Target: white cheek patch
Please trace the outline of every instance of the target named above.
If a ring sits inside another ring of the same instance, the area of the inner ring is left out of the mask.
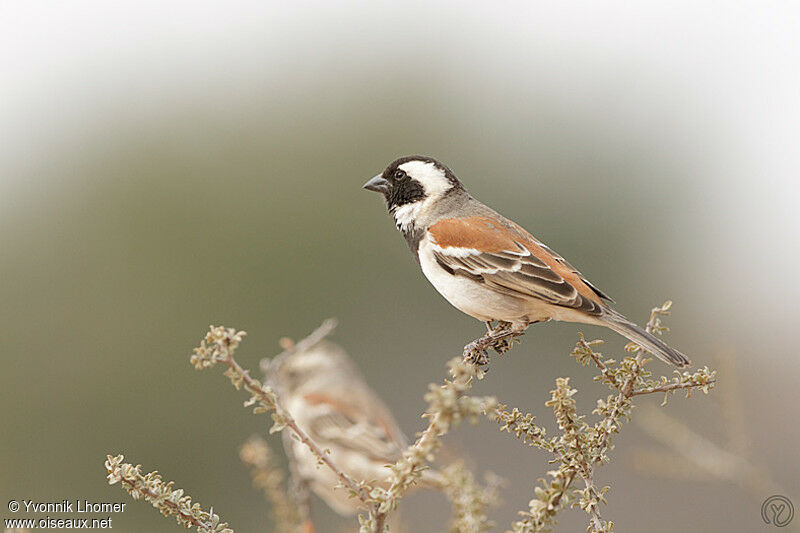
[[[397,167],[404,171],[412,178],[418,181],[423,186],[427,198],[435,198],[441,196],[448,190],[454,186],[447,178],[443,170],[437,167],[434,163],[417,160],[407,162]]]
[[[454,186],[448,179],[444,172],[433,163],[419,160],[403,163],[398,168],[406,172],[409,177],[422,185],[425,195],[423,199],[397,207],[392,212],[397,227],[402,231],[406,231],[414,226],[417,220],[426,214],[433,203]]]
[[[402,205],[391,212],[398,229],[405,231],[412,227],[419,217],[427,212],[432,203],[453,187],[442,169],[438,168],[435,164],[424,161],[410,161],[397,167],[405,172],[411,178],[420,183],[425,191],[425,198],[409,204]]]
[[[414,203],[406,204],[395,209],[394,208],[393,215],[398,229],[404,231],[412,226],[423,206],[423,201],[414,202]]]

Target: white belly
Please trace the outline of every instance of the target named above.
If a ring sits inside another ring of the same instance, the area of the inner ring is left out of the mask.
[[[419,255],[420,264],[424,274],[437,290],[448,302],[461,311],[482,321],[501,320],[514,323],[531,322],[549,318],[548,304],[530,299],[516,298],[493,290],[480,283],[463,276],[452,275],[442,268],[436,261],[426,238],[420,242]]]

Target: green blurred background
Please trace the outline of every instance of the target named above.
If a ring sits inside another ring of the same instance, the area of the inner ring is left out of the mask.
[[[449,164],[475,196],[517,221],[566,257],[619,303],[618,310],[643,323],[651,306],[674,299],[668,340],[702,366],[728,353],[742,378],[736,388],[723,372],[718,395],[671,402],[666,411],[721,447],[730,444],[720,397],[738,398],[753,462],[772,476],[774,488],[800,504],[796,402],[800,401],[794,329],[799,322],[797,176],[800,120],[796,7],[784,2],[571,3],[523,2],[470,3],[160,2],[0,2],[0,325],[2,432],[0,439],[0,518],[9,499],[130,501],[119,488],[105,485],[104,454],[125,453],[127,459],[159,470],[242,532],[267,530],[268,510],[237,457],[237,448],[250,434],[264,431],[266,420],[249,414],[221,372],[196,373],[187,358],[211,322],[248,330],[240,361],[253,369],[261,357],[277,354],[280,336],[302,337],[329,315],[341,319],[334,339],[348,350],[410,436],[421,428],[425,386],[444,377],[444,363],[484,326],[450,307],[423,278],[379,200],[360,186],[395,157],[412,153],[430,154]],[[726,480],[669,480],[634,467],[637,450],[666,451],[632,423],[617,441],[612,463],[598,471],[597,483],[613,485],[606,514],[621,531],[760,531],[760,499]],[[610,332],[567,324],[534,326],[510,356],[494,360],[489,376],[475,390],[536,413],[550,429],[554,424],[544,402],[556,376],[572,375],[581,408],[589,411],[602,391],[568,355],[579,331],[608,339],[605,351],[619,350],[624,342]],[[546,458],[483,422],[447,438],[477,472],[492,470],[508,480],[494,518],[502,531],[531,498],[533,485],[548,468]],[[415,494],[403,504],[407,531],[440,531],[447,515],[443,497]],[[113,522],[116,531],[178,531],[146,504],[133,504]],[[321,533],[353,526],[314,502]],[[557,531],[583,531],[584,515],[565,511]]]

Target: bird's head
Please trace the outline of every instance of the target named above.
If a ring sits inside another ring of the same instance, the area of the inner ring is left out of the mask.
[[[274,372],[274,377],[280,390],[284,393],[290,394],[301,388],[315,387],[328,381],[338,379],[350,372],[355,372],[353,365],[345,351],[335,343],[323,340],[305,350],[297,351],[286,358]]]
[[[456,191],[464,191],[463,186],[450,169],[433,158],[424,156],[405,156],[390,163],[383,172],[369,180],[362,188],[383,194],[390,212],[394,218],[396,224],[401,231],[406,231],[415,225],[421,217],[425,217],[440,200]]]

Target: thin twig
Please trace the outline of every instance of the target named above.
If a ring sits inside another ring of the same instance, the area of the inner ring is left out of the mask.
[[[584,348],[608,382],[618,389],[620,389],[620,386],[616,378],[602,359],[597,352],[593,350],[590,343],[586,341],[582,333],[579,333],[579,338],[578,345]],[[595,343],[603,341],[592,341]]]
[[[205,512],[197,502],[193,502],[191,497],[185,494],[184,489],[174,489],[173,481],[165,482],[157,472],[142,474],[140,465],[135,466],[129,463],[124,463],[124,457],[120,455],[115,456],[107,455],[105,466],[108,473],[107,477],[109,484],[120,483],[123,488],[136,500],[142,499],[150,503],[164,515],[173,517],[182,525],[187,528],[194,526],[199,531],[225,533],[235,533],[226,523],[220,523],[219,516],[213,513],[213,506],[209,512]]]
[[[603,531],[603,521],[596,504],[590,504],[587,510],[590,514],[592,523],[596,531]],[[589,473],[584,477],[583,477],[586,488],[592,494],[596,501],[598,501],[599,496],[593,482],[592,473],[592,468]]]
[[[190,514],[183,511],[179,505],[168,500],[164,500],[162,503],[163,506],[168,508],[173,515],[179,515],[187,522],[188,522],[198,529],[203,528],[208,528],[208,524],[199,519],[194,517]],[[124,479],[119,482],[130,490],[136,490],[142,493],[142,499],[148,501],[156,499],[159,495],[145,488],[136,486],[135,482]]]
[[[387,516],[395,507],[397,502],[418,479],[437,449],[441,446],[440,437],[462,420],[475,420],[489,410],[494,410],[496,399],[488,397],[483,398],[469,397],[466,393],[471,387],[475,378],[482,375],[482,371],[474,364],[462,358],[454,358],[448,363],[452,380],[446,380],[443,385],[435,386],[431,385],[425,397],[429,404],[425,417],[429,419],[429,424],[418,436],[415,442],[404,451],[401,459],[391,467],[392,472],[388,489],[380,491],[378,499],[379,504],[372,518],[374,531],[381,532]]]
[[[378,509],[374,516],[376,525],[375,530],[382,533],[389,512],[396,501],[403,497],[408,487],[402,479],[396,479],[386,491],[384,500],[392,505],[386,505],[383,510]],[[408,448],[411,449],[428,449],[431,445],[436,446],[434,442],[440,435],[442,428],[440,428],[440,416],[437,412],[432,418],[428,426],[419,436],[415,443]]]
[[[690,383],[672,383],[662,386],[648,387],[634,390],[627,396],[630,397],[655,393],[662,393],[673,392],[679,390],[686,390],[700,387],[698,384]]]
[[[208,524],[186,512],[176,503],[166,500],[164,500],[159,504],[169,509],[170,514],[181,517],[183,521],[190,523],[199,529],[208,529]],[[124,479],[120,483],[125,486],[127,491],[138,491],[141,495],[142,499],[149,501],[157,499],[159,495],[143,487],[138,486],[135,482]],[[212,507],[210,512],[214,512]]]

